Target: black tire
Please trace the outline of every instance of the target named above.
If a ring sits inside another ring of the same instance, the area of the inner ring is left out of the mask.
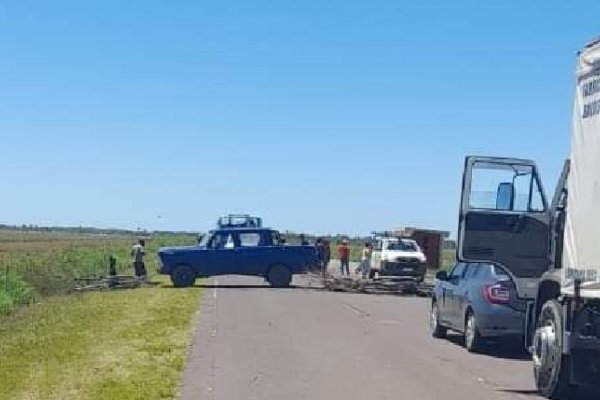
[[[447,328],[441,325],[439,321],[439,309],[436,301],[432,302],[430,317],[430,329],[431,333],[434,338],[442,339],[446,337],[447,333]]]
[[[477,352],[481,350],[483,342],[482,338],[477,328],[476,318],[474,313],[471,309],[467,313],[465,320],[464,335],[464,344],[466,349],[470,352]]]
[[[282,288],[283,287],[289,287],[292,280],[292,274],[290,270],[286,265],[282,264],[274,264],[269,270],[267,274],[267,280],[272,287]]]
[[[170,276],[174,287],[180,288],[193,286],[196,280],[197,275],[193,268],[187,265],[177,265],[172,271]]]
[[[534,375],[538,391],[543,396],[550,399],[562,399],[572,395],[575,390],[574,386],[570,384],[570,357],[563,355],[563,327],[562,308],[559,302],[553,299],[548,301],[543,305],[537,320],[536,332],[534,338],[533,345]]]
[[[373,280],[374,279],[376,275],[376,271],[374,270],[370,270],[369,273],[369,279]]]

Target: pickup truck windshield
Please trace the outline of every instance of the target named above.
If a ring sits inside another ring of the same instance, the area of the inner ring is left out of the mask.
[[[401,241],[397,242],[392,242],[388,244],[387,249],[387,250],[400,251],[409,251],[414,252],[418,251],[416,244],[412,242],[406,241]]]

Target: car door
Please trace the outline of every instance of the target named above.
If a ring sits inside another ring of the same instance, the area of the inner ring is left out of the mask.
[[[459,282],[454,292],[453,300],[454,316],[455,320],[453,321],[455,326],[463,329],[465,312],[469,304],[469,291],[473,289],[475,277],[477,276],[478,269],[480,268],[480,264],[466,264],[466,266],[461,277],[459,278]]]
[[[458,297],[460,286],[463,281],[464,274],[467,268],[467,263],[458,263],[456,267],[453,270],[448,279],[448,283],[447,304],[447,312],[448,320],[449,324],[453,327],[457,327],[461,326],[457,323],[458,317]]]
[[[207,258],[205,267],[208,273],[207,275],[220,275],[235,274],[236,272],[235,253],[236,247],[234,235],[229,232],[216,232],[210,240],[207,247]]]
[[[463,272],[466,264],[458,262],[452,269],[449,274],[447,279],[441,283],[441,301],[439,302],[440,318],[442,323],[453,325],[453,298],[458,282],[458,278]]]
[[[459,227],[457,257],[462,262],[488,262],[501,265],[517,278],[519,292],[523,296],[534,296],[537,279],[548,269],[549,225],[550,219],[547,204],[535,162],[528,160],[486,157],[467,157],[465,163],[459,219]]]

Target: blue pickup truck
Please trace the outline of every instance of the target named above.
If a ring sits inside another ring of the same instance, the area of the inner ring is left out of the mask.
[[[274,287],[288,287],[294,275],[304,273],[318,264],[317,252],[314,246],[298,246],[286,245],[277,231],[265,228],[224,228],[214,230],[205,235],[197,246],[160,248],[158,255],[160,263],[159,270],[160,274],[170,275],[174,287],[183,287],[192,286],[197,278],[221,275],[236,275],[259,276],[263,277]]]

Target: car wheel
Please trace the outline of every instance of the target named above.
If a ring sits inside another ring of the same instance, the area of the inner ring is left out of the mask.
[[[282,264],[277,264],[272,266],[269,270],[267,274],[267,280],[272,287],[289,287],[292,279],[292,274],[289,268]]]
[[[193,268],[187,265],[179,265],[174,268],[170,275],[173,285],[178,288],[187,287],[193,286],[197,277],[197,276]]]
[[[562,353],[564,344],[562,336],[563,326],[561,305],[555,300],[549,300],[543,306],[540,313],[533,343],[534,374],[537,388],[540,393],[545,397],[553,399],[558,399],[569,396],[575,391],[575,387],[570,384],[570,358]]]
[[[441,325],[439,321],[439,309],[437,303],[433,301],[430,316],[430,327],[431,333],[434,338],[445,338],[447,333],[447,328]]]
[[[470,352],[475,352],[480,351],[482,343],[482,339],[477,329],[476,320],[474,312],[470,310],[467,315],[465,322],[464,336],[465,338],[465,348]]]

